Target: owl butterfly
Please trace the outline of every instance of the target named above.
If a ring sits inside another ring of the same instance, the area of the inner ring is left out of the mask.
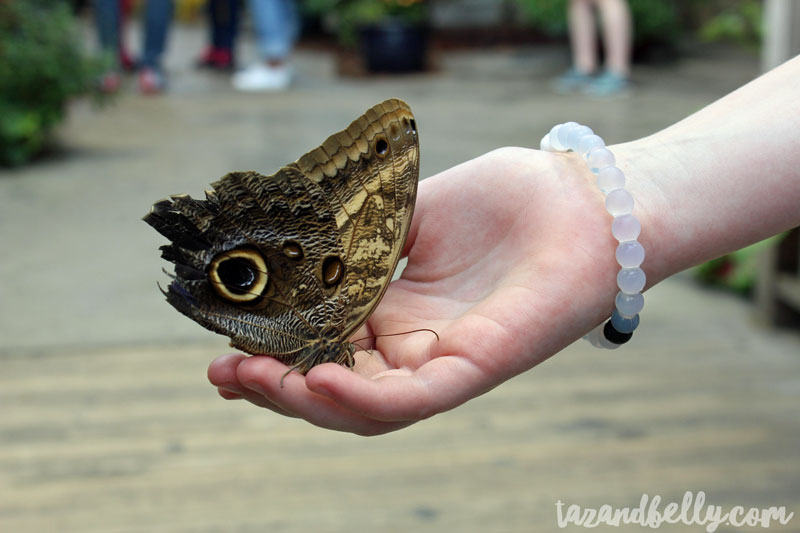
[[[333,362],[353,367],[355,347],[347,340],[363,325],[382,297],[396,268],[409,228],[415,202],[419,168],[419,143],[415,120],[407,103],[393,98],[374,106],[342,131],[331,136],[319,146],[268,177],[254,172],[231,172],[213,184],[204,201],[180,194],[157,202],[143,219],[172,242],[161,247],[162,257],[175,264],[175,274],[164,295],[174,308],[208,329],[231,337],[231,345],[248,353],[272,355],[303,374],[317,364]]]

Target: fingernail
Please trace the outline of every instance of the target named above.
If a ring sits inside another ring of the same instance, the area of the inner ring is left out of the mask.
[[[233,384],[225,384],[218,387],[220,388],[227,391],[232,393],[241,395],[244,392],[239,387]]]

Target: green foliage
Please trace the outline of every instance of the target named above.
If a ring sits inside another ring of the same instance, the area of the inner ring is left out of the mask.
[[[68,98],[88,91],[98,72],[98,66],[84,57],[76,29],[76,25],[67,2],[40,0],[0,0],[0,165],[19,165],[27,161],[43,147],[49,131],[63,118]]]
[[[426,20],[426,6],[424,0],[305,0],[304,6],[307,13],[314,15],[331,15],[336,28],[337,37],[341,44],[348,46],[355,46],[357,39],[357,31],[359,27],[377,23],[383,20],[390,19],[398,20],[411,24],[420,24]]]
[[[728,40],[737,42],[751,49],[756,49],[762,41],[763,33],[763,9],[762,2],[755,0],[740,0],[705,23],[700,30],[700,37],[707,42]]]
[[[635,44],[653,41],[672,42],[677,38],[679,31],[679,25],[677,13],[674,2],[666,2],[662,0],[629,0],[633,20]],[[529,22],[547,35],[560,36],[567,34],[567,8],[568,0],[516,0]]]
[[[784,233],[725,255],[705,263],[694,268],[694,275],[700,282],[710,285],[729,289],[737,293],[748,294],[754,289],[757,280],[758,272],[759,257],[768,248],[777,245],[786,234]]]

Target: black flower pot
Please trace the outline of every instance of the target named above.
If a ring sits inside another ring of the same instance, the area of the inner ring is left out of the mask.
[[[372,25],[361,27],[359,31],[361,51],[367,70],[371,72],[382,72],[397,73],[421,71],[425,69],[428,43],[428,36],[427,27],[411,24],[401,21],[389,19]]]

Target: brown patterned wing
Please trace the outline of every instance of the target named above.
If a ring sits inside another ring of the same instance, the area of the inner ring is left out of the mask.
[[[304,372],[320,362],[352,363],[352,351],[347,339],[368,317],[384,293],[398,261],[407,234],[413,210],[418,177],[419,151],[415,120],[408,106],[400,100],[389,100],[371,108],[345,130],[328,138],[321,146],[268,177],[255,172],[232,172],[213,184],[204,201],[181,195],[156,203],[144,220],[172,241],[161,249],[164,258],[176,264],[174,277],[165,294],[175,308],[207,328],[230,337],[232,345],[250,353],[271,355]]]
[[[295,165],[312,181],[318,184],[328,198],[335,213],[345,258],[345,279],[343,287],[347,303],[347,325],[340,338],[345,341],[365,322],[387,288],[397,264],[407,235],[414,209],[419,172],[419,140],[415,119],[408,105],[400,99],[390,99],[374,106],[357,119],[345,130],[331,136],[318,148],[299,158]]]

